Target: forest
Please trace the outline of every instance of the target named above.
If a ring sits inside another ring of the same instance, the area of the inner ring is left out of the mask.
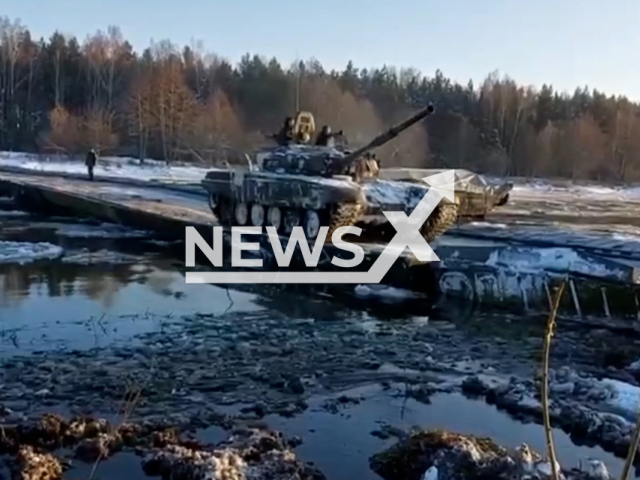
[[[35,39],[19,20],[0,20],[0,107],[0,150],[72,156],[81,155],[89,148],[96,148],[100,155],[122,155],[163,160],[217,164],[222,161],[236,162],[252,149],[270,143],[266,136],[277,131],[286,117],[301,109],[314,113],[317,127],[328,123],[335,130],[343,130],[350,145],[361,146],[378,133],[431,102],[437,112],[378,151],[383,166],[412,166],[442,168],[462,168],[502,175],[599,180],[618,183],[640,181],[640,107],[624,97],[612,96],[588,87],[578,87],[572,95],[557,91],[550,84],[534,90],[494,71],[479,85],[454,83],[438,70],[430,77],[414,69],[388,66],[374,69],[359,68],[350,62],[342,71],[326,71],[316,59],[283,66],[277,59],[247,53],[237,65],[205,50],[199,42],[181,48],[164,39],[137,53],[114,25],[82,40],[55,32],[49,39]]]

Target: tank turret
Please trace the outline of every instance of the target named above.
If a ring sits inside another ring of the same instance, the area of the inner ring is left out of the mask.
[[[357,181],[365,178],[376,177],[379,169],[379,164],[371,153],[375,149],[381,147],[435,111],[434,107],[430,105],[402,122],[384,131],[365,145],[353,151],[346,151],[339,148],[322,146],[316,146],[295,142],[288,145],[282,145],[261,154],[261,167],[266,171],[278,173],[290,173],[317,176],[329,177],[337,175],[348,175]],[[315,131],[315,125],[311,116],[311,125]],[[304,115],[311,115],[304,111]]]

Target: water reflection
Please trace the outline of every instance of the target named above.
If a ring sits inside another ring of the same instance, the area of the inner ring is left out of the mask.
[[[104,309],[109,309],[114,306],[119,291],[128,284],[135,282],[145,284],[149,278],[132,269],[130,265],[115,265],[104,268],[98,268],[94,265],[84,265],[69,263],[61,261],[52,261],[23,265],[8,265],[0,266],[0,307],[17,308],[28,298],[41,297],[64,297],[83,296],[99,304]],[[172,280],[165,278],[164,283],[168,285]]]
[[[226,311],[256,311],[264,308],[254,303],[255,295],[234,291],[232,298],[226,289],[208,285],[186,285],[182,274],[167,260],[126,257],[124,262],[101,261],[101,252],[72,251],[60,260],[39,262],[23,265],[0,265],[0,333],[1,355],[37,350],[60,349],[80,349],[102,347],[118,341],[130,341],[134,336],[160,328],[163,318],[176,315],[186,315],[198,312],[220,314]],[[113,254],[107,258],[113,260]]]

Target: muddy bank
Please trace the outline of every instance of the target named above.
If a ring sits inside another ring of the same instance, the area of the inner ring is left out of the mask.
[[[335,317],[330,307],[323,313],[321,303],[307,306],[312,310],[305,319],[297,309],[295,317],[288,309],[192,315],[178,318],[163,318],[162,328],[135,336],[137,343],[94,349],[15,356],[3,360],[0,375],[3,391],[4,422],[25,421],[28,417],[50,411],[86,414],[117,412],[124,393],[132,384],[143,391],[134,413],[137,418],[178,420],[217,414],[222,405],[238,408],[245,417],[259,419],[271,414],[292,417],[307,411],[309,398],[358,385],[406,383],[406,396],[427,403],[435,392],[463,392],[480,395],[522,419],[540,418],[534,399],[540,387],[532,380],[538,367],[540,342],[537,337],[523,338],[523,326],[511,325],[513,330],[487,331],[483,337],[472,326],[417,318],[398,322],[379,321],[362,312]],[[585,342],[583,331],[566,331],[554,352],[554,365],[572,364],[584,373],[554,374],[552,404],[556,424],[575,434],[586,427],[589,440],[619,454],[628,442],[629,420],[619,421],[615,415],[602,413],[609,405],[595,394],[604,391],[586,371],[595,368],[600,355],[603,363],[610,356],[609,341],[618,340],[618,348],[622,348],[619,336],[603,332],[598,343]],[[634,382],[633,375],[617,369],[618,377]],[[587,427],[593,417],[602,423],[598,428]],[[332,411],[336,405],[328,404],[325,409]],[[565,386],[573,381],[572,390]],[[589,400],[593,410],[585,405]],[[615,431],[616,437],[606,436]]]
[[[23,444],[52,453],[66,470],[64,479],[88,479],[97,455],[102,455],[96,477],[107,479],[120,478],[124,470],[131,480],[145,479],[141,466],[144,458],[177,462],[181,468],[192,468],[188,460],[198,460],[197,465],[210,458],[212,451],[227,448],[224,440],[238,432],[258,429],[260,436],[266,431],[282,431],[285,435],[272,434],[278,442],[285,442],[300,461],[313,463],[329,480],[375,480],[380,478],[369,466],[370,457],[407,438],[416,427],[444,428],[473,435],[490,436],[498,444],[514,448],[525,442],[534,450],[544,451],[544,441],[541,428],[535,425],[523,425],[509,420],[506,415],[482,402],[466,399],[458,394],[437,394],[432,396],[428,404],[406,396],[403,384],[394,384],[384,388],[365,387],[341,392],[334,395],[310,398],[308,411],[293,417],[269,415],[260,420],[253,416],[242,412],[242,406],[236,406],[237,415],[210,412],[191,418],[168,415],[166,419],[146,420],[134,423],[120,415],[111,421],[81,418],[68,422],[53,415],[21,424],[18,430],[8,430],[8,438],[20,440]],[[569,468],[595,460],[606,463],[614,475],[619,476],[621,462],[597,449],[575,447],[562,431],[555,431],[558,459],[563,466]],[[180,448],[166,447],[177,444]],[[151,448],[156,455],[150,455]],[[221,407],[220,412],[229,408]]]
[[[345,311],[328,302],[289,297],[290,305],[305,305],[294,310],[283,307],[277,310],[271,299],[258,297],[254,299],[254,311],[232,311],[228,313],[187,315],[182,317],[148,315],[153,328],[135,335],[125,344],[114,344],[101,348],[61,351],[44,351],[36,355],[16,355],[1,361],[0,380],[4,385],[3,404],[18,414],[37,411],[37,407],[61,405],[79,414],[88,407],[101,412],[114,411],[127,384],[134,382],[147,392],[138,412],[145,415],[163,414],[168,411],[188,413],[208,406],[256,402],[258,411],[298,411],[307,396],[375,382],[398,381],[424,382],[445,374],[460,376],[480,371],[519,372],[525,377],[538,361],[538,338],[504,338],[510,332],[490,332],[484,337],[468,326],[414,317],[409,320],[381,321],[364,312]],[[580,360],[591,366],[596,355],[578,341],[580,336],[575,332],[575,344],[565,340],[564,356],[560,348],[556,350],[557,362],[572,356],[575,364]],[[231,299],[236,298],[236,292],[230,292]],[[109,328],[108,320],[104,320],[104,327]]]
[[[606,377],[599,378],[565,368],[550,372],[550,414],[553,425],[562,429],[569,434],[574,442],[585,445],[598,445],[620,457],[624,457],[628,450],[640,403],[640,388],[629,383]],[[508,379],[481,375],[468,376],[462,383],[462,391],[469,395],[484,397],[488,403],[493,404],[524,421],[542,422],[542,414],[539,379],[533,380],[525,380],[514,377]]]
[[[607,480],[611,478],[606,467],[602,462],[590,461],[586,470],[576,469],[562,469],[560,465],[553,466],[550,460],[531,450],[526,443],[510,451],[496,444],[490,439],[463,435],[442,430],[415,431],[393,447],[371,458],[371,468],[385,480],[436,480],[440,479],[455,480],[550,480],[554,478],[553,473],[554,469],[567,480]]]
[[[300,458],[314,462],[331,480],[381,480],[369,467],[369,457],[390,447],[416,428],[444,429],[482,437],[489,437],[498,444],[514,448],[526,442],[534,450],[545,452],[543,429],[534,423],[525,424],[513,419],[505,412],[501,411],[481,400],[470,399],[458,393],[439,393],[417,396],[408,396],[405,382],[383,386],[370,386],[341,391],[326,397],[314,397],[308,399],[309,408],[302,414],[289,418],[278,415],[268,415],[264,420],[273,428],[301,438],[303,442],[296,450]],[[589,458],[603,461],[615,476],[620,474],[622,461],[597,447],[574,446],[568,435],[560,430],[555,430],[554,435],[559,462],[568,468],[584,464]]]
[[[3,426],[3,434],[0,438],[0,452],[13,479],[30,480],[57,480],[62,478],[64,470],[68,470],[75,461],[97,465],[117,453],[130,451],[140,457],[140,472],[126,472],[132,476],[150,475],[183,480],[243,478],[249,480],[276,479],[325,480],[324,475],[314,467],[298,460],[292,449],[300,443],[299,439],[287,439],[282,434],[263,428],[253,428],[245,425],[232,427],[230,436],[225,440],[214,445],[203,445],[184,434],[192,425],[169,426],[159,423],[148,423],[138,424],[126,423],[124,417],[119,424],[111,424],[105,419],[75,418],[68,421],[57,415],[46,415],[35,421],[15,426],[9,425]],[[224,419],[220,416],[216,421],[224,423]]]

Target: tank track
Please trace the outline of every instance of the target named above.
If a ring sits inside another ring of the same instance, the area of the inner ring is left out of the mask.
[[[421,232],[426,241],[431,242],[451,228],[457,222],[459,214],[459,205],[448,202],[442,202],[432,213],[422,227]],[[331,243],[331,237],[334,231],[343,226],[354,226],[358,224],[358,220],[363,209],[363,205],[356,203],[346,203],[342,204],[338,204],[334,209],[330,219],[328,232],[324,243]],[[372,233],[374,238],[367,238],[370,240],[386,241],[391,239],[395,233],[393,227],[388,224],[384,224],[381,228],[379,227],[369,231],[365,224],[364,228],[369,237]],[[234,224],[231,212],[221,205],[216,208],[214,213],[221,221],[224,225],[230,225]]]
[[[443,234],[453,226],[455,225],[458,219],[459,208],[459,204],[448,202],[441,202],[437,208],[430,216],[422,227],[421,232],[427,242],[431,242]]]
[[[345,226],[354,226],[356,223],[362,209],[362,205],[357,203],[343,203],[336,206],[332,214],[328,232],[326,238],[327,243],[331,242],[331,238],[334,231],[339,228]]]

